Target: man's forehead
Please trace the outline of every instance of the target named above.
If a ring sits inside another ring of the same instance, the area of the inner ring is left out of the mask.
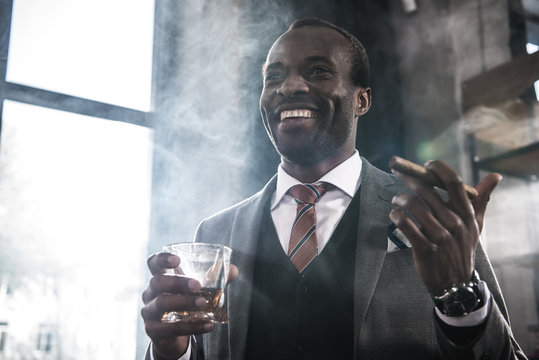
[[[329,59],[332,58],[338,58],[348,55],[348,43],[345,37],[333,29],[320,26],[306,26],[288,31],[279,37],[273,45],[268,53],[266,64],[281,61],[285,57],[295,56],[306,59],[316,57]]]

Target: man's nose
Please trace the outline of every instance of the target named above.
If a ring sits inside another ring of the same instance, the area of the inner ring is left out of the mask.
[[[284,80],[278,90],[278,93],[283,96],[289,97],[294,96],[306,94],[309,92],[309,88],[304,78],[299,74],[289,74]]]

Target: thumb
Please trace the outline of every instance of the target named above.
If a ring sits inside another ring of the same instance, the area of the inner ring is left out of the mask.
[[[230,267],[228,276],[227,283],[229,283],[233,281],[238,277],[239,273],[238,267],[230,263]]]
[[[490,173],[480,181],[476,187],[476,189],[479,195],[472,200],[472,205],[474,209],[475,213],[475,217],[479,227],[480,232],[482,229],[484,220],[484,216],[486,209],[488,203],[490,199],[490,195],[494,189],[500,182],[502,180],[502,176],[497,173]]]

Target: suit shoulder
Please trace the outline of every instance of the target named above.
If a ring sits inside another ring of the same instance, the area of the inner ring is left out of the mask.
[[[392,174],[384,171],[380,169],[369,163],[366,159],[362,158],[363,163],[362,176],[362,183],[369,184],[375,184],[382,187],[386,191],[392,193],[396,193],[409,192],[409,191],[400,180],[399,180]]]
[[[196,231],[195,240],[205,242],[229,244],[234,229],[245,228],[248,224],[256,222],[260,217],[265,204],[272,193],[262,191],[250,197],[203,220],[199,225]]]
[[[259,192],[237,203],[214,214],[204,219],[203,219],[201,223],[207,223],[209,224],[218,222],[227,221],[234,218],[239,211],[243,208],[252,204],[255,200],[261,196]]]
[[[229,229],[240,213],[244,218],[247,213],[256,211],[261,209],[269,200],[272,194],[274,193],[276,184],[276,176],[274,176],[260,191],[236,204],[224,209],[217,213],[203,220],[199,225],[197,232],[198,234],[204,228],[213,228],[218,227],[222,229]]]

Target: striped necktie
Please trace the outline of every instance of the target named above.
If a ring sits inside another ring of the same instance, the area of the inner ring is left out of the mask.
[[[318,248],[316,232],[316,221],[315,204],[325,192],[334,186],[328,183],[321,183],[321,185],[303,184],[305,185],[295,185],[288,190],[289,194],[294,197],[297,204],[296,216],[292,228],[288,251],[288,256],[301,275],[318,253]]]

